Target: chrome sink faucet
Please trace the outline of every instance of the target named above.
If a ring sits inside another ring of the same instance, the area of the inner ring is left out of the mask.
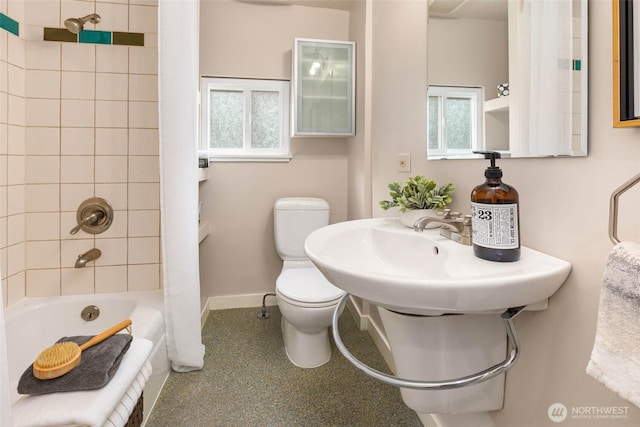
[[[436,223],[440,225],[440,234],[449,239],[465,245],[471,245],[472,228],[471,225],[471,215],[466,215],[462,216],[460,212],[453,212],[449,209],[445,209],[442,213],[438,213],[439,217],[435,217],[425,216],[418,219],[414,224],[414,230],[421,233],[427,225],[431,223]]]

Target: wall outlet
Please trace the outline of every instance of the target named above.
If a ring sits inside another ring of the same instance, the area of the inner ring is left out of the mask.
[[[398,172],[411,172],[411,160],[409,152],[404,154],[398,154],[397,157],[397,166]]]

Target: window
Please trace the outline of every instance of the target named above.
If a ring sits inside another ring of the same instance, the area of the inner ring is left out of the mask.
[[[209,151],[209,157],[215,161],[285,161],[291,158],[289,151],[289,81],[216,78],[203,78],[201,85],[201,124],[202,128],[201,139],[202,148]]]
[[[473,151],[483,149],[483,129],[482,112],[483,92],[482,88],[472,87],[429,86],[428,91],[428,110],[427,115],[428,149],[430,154],[441,155],[450,155],[469,154]]]

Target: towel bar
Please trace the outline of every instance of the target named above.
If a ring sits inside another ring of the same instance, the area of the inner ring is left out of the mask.
[[[628,190],[639,182],[640,182],[640,174],[637,174],[632,178],[616,189],[615,189],[610,198],[609,221],[609,237],[611,241],[615,244],[621,243],[617,234],[618,218],[618,199],[624,192]]]
[[[335,343],[338,349],[347,360],[358,369],[362,371],[369,376],[384,383],[394,386],[420,390],[447,390],[459,388],[483,382],[503,373],[512,367],[516,362],[519,356],[519,342],[512,321],[515,316],[520,313],[524,306],[507,309],[501,316],[507,335],[510,350],[505,360],[482,371],[462,377],[448,380],[428,381],[421,381],[399,378],[379,371],[370,367],[359,360],[348,351],[340,337],[338,329],[338,319],[346,301],[350,297],[350,293],[345,293],[334,310],[332,322],[332,330]]]

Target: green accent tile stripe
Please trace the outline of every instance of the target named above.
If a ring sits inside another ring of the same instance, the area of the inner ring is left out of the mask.
[[[581,60],[573,60],[573,70],[580,71],[581,69]]]
[[[44,40],[47,41],[72,42],[77,42],[77,35],[72,33],[65,28],[52,28],[44,27]]]
[[[83,43],[106,44],[111,44],[111,32],[103,31],[88,30],[84,30],[79,32],[78,42]]]
[[[144,33],[117,32],[113,32],[113,44],[116,45],[140,46],[144,46]]]
[[[19,23],[16,21],[5,15],[1,13],[0,14],[0,28],[2,28],[8,31],[17,36],[19,36]]]

